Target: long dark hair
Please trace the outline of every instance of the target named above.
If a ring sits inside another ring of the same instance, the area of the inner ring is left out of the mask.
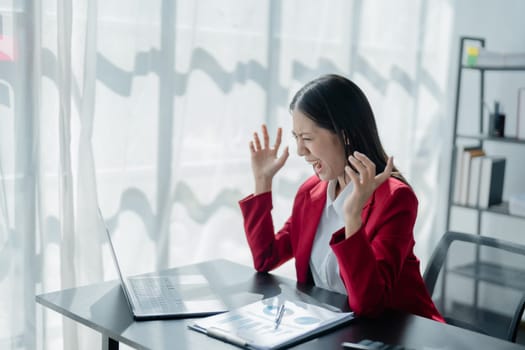
[[[388,157],[381,144],[373,112],[366,96],[358,86],[348,79],[338,75],[331,74],[322,76],[308,83],[297,92],[290,103],[290,111],[297,109],[321,127],[331,131],[337,135],[344,146],[346,158],[355,151],[363,153],[375,164],[377,173],[382,172],[386,166]],[[406,180],[394,166],[392,176],[408,184]]]

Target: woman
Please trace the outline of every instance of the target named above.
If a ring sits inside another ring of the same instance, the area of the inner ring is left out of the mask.
[[[270,271],[294,257],[298,283],[313,282],[317,286],[348,295],[349,306],[359,316],[375,316],[387,309],[397,309],[443,322],[428,293],[420,273],[419,262],[413,251],[414,244],[413,229],[415,223],[418,203],[414,192],[386,154],[380,142],[372,110],[364,93],[351,80],[335,75],[325,75],[307,84],[297,92],[290,105],[293,122],[293,133],[297,143],[297,151],[313,168],[315,175],[306,180],[300,187],[295,198],[292,213],[281,230],[275,233],[271,214],[272,206],[272,179],[285,163],[289,155],[287,148],[277,157],[283,130],[278,129],[275,143],[272,148],[266,126],[262,126],[262,143],[258,134],[254,133],[250,146],[252,169],[255,181],[255,192],[239,202],[244,219],[245,231],[257,271]]]

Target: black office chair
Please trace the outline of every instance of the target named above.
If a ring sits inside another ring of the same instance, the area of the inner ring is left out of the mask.
[[[448,323],[499,338],[515,342],[518,328],[523,315],[525,304],[525,246],[485,236],[455,232],[446,232],[436,248],[424,273],[424,279],[428,289],[437,307]]]

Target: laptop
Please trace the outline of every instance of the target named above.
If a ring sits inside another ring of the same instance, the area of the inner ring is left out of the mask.
[[[213,292],[205,276],[197,272],[189,274],[174,270],[159,273],[159,272],[133,276],[125,276],[122,272],[109,230],[99,208],[99,215],[104,225],[110,249],[110,253],[120,279],[122,288],[133,316],[135,320],[145,320],[194,317],[206,316],[228,311],[225,305],[219,296]]]

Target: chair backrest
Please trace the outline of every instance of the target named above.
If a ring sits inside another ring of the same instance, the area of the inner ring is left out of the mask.
[[[454,232],[446,232],[436,248],[424,273],[424,279],[427,287],[437,307],[448,323],[480,332],[496,337],[515,342],[517,331],[523,315],[525,304],[525,246],[494,238],[484,236]]]

